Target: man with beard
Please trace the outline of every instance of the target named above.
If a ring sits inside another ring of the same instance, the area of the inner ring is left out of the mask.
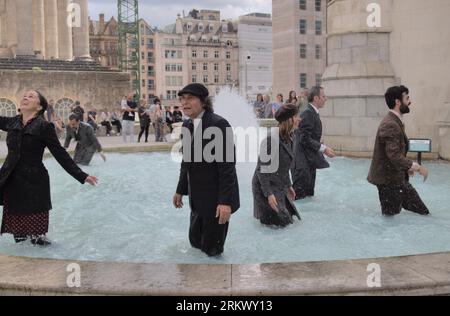
[[[390,110],[381,123],[378,130],[376,138],[373,159],[368,177],[369,182],[377,186],[383,215],[387,216],[391,216],[399,214],[402,208],[421,215],[428,215],[429,211],[409,181],[409,176],[414,176],[416,172],[423,176],[425,181],[428,175],[428,170],[424,167],[414,162],[406,157],[408,150],[408,140],[405,130],[403,119],[404,114],[410,113],[410,107],[411,103],[409,95],[409,90],[404,86],[395,86],[388,89],[385,95],[386,102]]]

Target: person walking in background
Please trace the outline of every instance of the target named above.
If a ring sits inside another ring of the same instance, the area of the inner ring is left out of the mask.
[[[61,145],[57,137],[54,126],[45,120],[43,116],[48,104],[44,96],[38,91],[32,90],[25,93],[20,102],[20,115],[13,117],[0,117],[0,129],[8,133],[7,138],[8,153],[5,161],[0,170],[0,202],[3,207],[3,214],[0,234],[12,234],[16,243],[24,242],[30,240],[33,245],[48,246],[52,242],[46,237],[49,225],[49,213],[52,208],[49,175],[42,161],[45,148],[48,148],[59,164],[74,178],[83,184],[97,185],[97,177],[87,175],[76,165],[67,152]]]
[[[172,133],[173,129],[172,124],[174,123],[173,118],[173,114],[170,106],[166,106],[165,109],[165,121],[168,128],[169,128],[169,132]]]
[[[382,214],[386,216],[391,216],[399,214],[403,208],[409,211],[422,215],[426,215],[430,214],[429,210],[421,199],[418,193],[409,181],[409,177],[418,173],[423,176],[425,182],[428,176],[428,169],[407,158],[408,146],[408,138],[405,131],[404,119],[404,115],[410,113],[411,101],[409,95],[409,90],[404,86],[395,86],[388,89],[385,95],[386,103],[389,109],[389,113],[384,118],[380,124],[376,137],[373,157],[368,177],[369,182],[377,187],[381,206]]]
[[[147,102],[144,100],[140,100],[140,105],[138,109],[139,118],[140,122],[140,127],[141,129],[138,138],[138,143],[140,143],[142,137],[145,132],[145,143],[149,142],[148,141],[149,131],[151,120],[150,122],[150,117],[149,110],[147,107]]]
[[[271,161],[263,162],[259,158],[252,183],[252,187],[254,203],[254,217],[259,220],[262,224],[283,227],[293,223],[293,217],[296,216],[300,221],[300,216],[293,202],[296,196],[290,177],[290,167],[294,157],[293,148],[293,132],[299,126],[300,120],[298,113],[298,106],[291,104],[285,104],[275,113],[275,118],[278,122],[278,131],[277,135],[272,135],[265,139],[262,143],[261,153],[269,155]],[[273,142],[279,146],[272,148]]]
[[[155,141],[158,142],[163,142],[164,140],[164,136],[163,132],[164,126],[164,116],[161,104],[159,103],[160,102],[156,103],[156,106],[154,114],[155,126]]]
[[[76,101],[75,104],[75,106],[72,112],[78,116],[79,117],[81,122],[84,122],[85,116],[85,111],[83,107],[81,105],[79,101]]]
[[[179,110],[179,106],[175,106],[174,108],[173,115],[173,123],[179,123],[183,121],[183,113]]]
[[[122,108],[123,118],[122,116],[123,132],[122,134],[123,138],[123,142],[126,143],[127,141],[127,135],[129,135],[130,143],[134,143],[134,136],[135,116],[135,112],[137,112],[138,105],[137,104],[134,100],[134,94],[130,93],[127,99],[126,104],[125,106],[123,102],[122,103]]]
[[[267,119],[273,118],[273,113],[272,108],[271,99],[269,95],[265,95],[263,98],[264,102],[264,118]]]
[[[93,128],[94,132],[96,132],[98,128],[97,121],[97,112],[94,108],[90,108],[92,109],[87,113],[87,123]]]
[[[55,111],[54,105],[54,101],[52,98],[50,101],[49,99],[48,107],[46,113],[46,120],[51,123],[54,122],[56,114]]]
[[[298,103],[299,107],[299,111],[301,115],[306,109],[308,105],[308,98],[309,90],[306,88],[304,88],[301,93],[300,96]]]
[[[309,106],[301,115],[302,121],[299,128],[295,131],[294,149],[295,157],[292,172],[293,184],[296,194],[296,199],[303,199],[307,197],[311,197],[315,195],[316,170],[321,169],[329,168],[329,164],[324,157],[324,153],[329,158],[335,157],[334,150],[325,145],[321,144],[322,132],[322,124],[319,113],[319,110],[324,107],[327,99],[323,87],[313,87],[310,92],[309,97]]]

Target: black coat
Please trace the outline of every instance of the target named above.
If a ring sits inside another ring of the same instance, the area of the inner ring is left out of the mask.
[[[320,151],[322,134],[322,123],[319,115],[310,104],[307,108],[301,115],[302,120],[299,127],[295,132],[294,143],[294,169],[303,169],[307,168],[312,169],[322,169],[327,168],[330,166]]]
[[[0,117],[0,129],[7,132],[7,140],[8,154],[4,163],[0,171],[0,202],[3,206],[3,195],[7,196],[8,212],[13,215],[28,215],[46,212],[52,208],[50,194],[50,188],[49,175],[42,161],[44,150],[47,147],[62,167],[71,175],[81,183],[84,183],[88,175],[81,170],[73,161],[67,152],[61,145],[57,137],[54,125],[48,122],[41,116],[34,119],[25,127],[22,126],[22,119],[20,115],[12,118]]]
[[[186,161],[184,154],[181,165],[180,174],[177,190],[177,193],[183,195],[189,195],[190,206],[192,211],[206,217],[215,217],[218,205],[227,205],[231,207],[233,213],[237,211],[240,207],[239,188],[235,165],[236,165],[235,159],[231,162],[223,157],[222,161],[215,160],[211,162],[206,162],[203,156],[201,161],[196,162],[193,158],[195,139],[190,143],[192,156],[191,161]],[[197,128],[194,138],[201,137],[202,139],[203,131],[210,127],[216,127],[220,129],[223,136],[222,142],[234,155],[234,140],[230,124],[223,118],[207,110],[202,119],[202,125]],[[212,140],[201,140],[202,151]],[[188,142],[184,136],[183,142],[184,146],[189,146]],[[183,127],[188,128],[188,123],[184,122]]]

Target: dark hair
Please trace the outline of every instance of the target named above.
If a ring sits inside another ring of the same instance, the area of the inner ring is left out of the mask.
[[[153,102],[154,104],[161,103],[160,99],[156,98],[155,98]]]
[[[256,101],[260,101],[263,102],[263,95],[261,94],[257,94],[257,96]]]
[[[319,86],[314,86],[309,90],[308,97],[308,102],[311,103],[314,101],[314,97],[320,97],[321,90],[323,90],[323,87]]]
[[[71,115],[70,113],[69,120],[69,121],[76,120],[78,122],[80,121],[80,117],[76,114],[72,113]]]
[[[207,97],[205,98],[200,98],[201,101],[203,105],[204,110],[207,112],[214,112],[213,105],[211,97]]]
[[[391,87],[386,91],[385,95],[386,103],[390,110],[395,108],[396,100],[399,100],[401,103],[403,99],[403,93],[409,94],[409,89],[402,85],[400,86],[395,86]]]
[[[281,93],[277,95],[277,97],[281,97],[281,102],[285,102],[284,101],[283,93],[282,95]]]
[[[80,105],[80,101],[77,101],[76,100],[75,105],[79,106]]]
[[[39,103],[42,108],[43,109],[38,112],[38,115],[43,115],[47,109],[48,105],[48,101],[46,99],[39,91],[35,90],[35,91],[38,95],[39,101]]]

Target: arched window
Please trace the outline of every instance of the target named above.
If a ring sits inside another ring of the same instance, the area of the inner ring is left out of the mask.
[[[0,98],[0,116],[11,117],[13,117],[17,115],[17,108],[15,104],[11,100],[4,98]]]
[[[71,108],[74,103],[75,103],[72,99],[68,98],[62,98],[56,102],[55,109],[55,111],[60,118],[62,119],[64,123],[67,123],[70,115],[72,111]]]

